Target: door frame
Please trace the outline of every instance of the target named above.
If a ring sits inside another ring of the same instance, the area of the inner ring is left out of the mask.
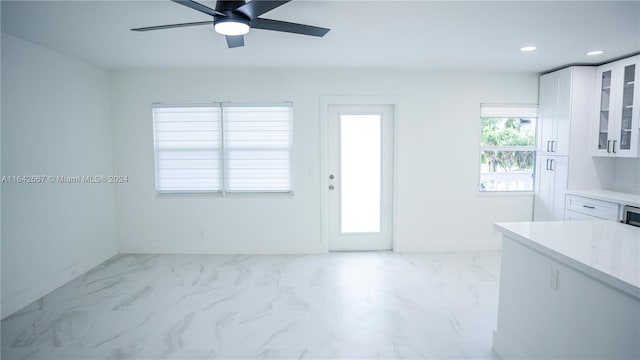
[[[391,232],[392,240],[391,244],[392,248],[391,251],[398,251],[396,236],[397,232],[396,228],[397,204],[397,149],[398,143],[397,139],[398,127],[398,98],[395,96],[320,96],[320,164],[321,218],[321,235],[320,239],[322,247],[326,252],[329,252],[329,215],[328,168],[329,160],[328,156],[329,140],[329,106],[336,105],[385,105],[392,106],[393,120],[392,128],[393,134],[391,134],[393,141],[392,152],[392,175],[393,179],[392,190],[392,228]]]

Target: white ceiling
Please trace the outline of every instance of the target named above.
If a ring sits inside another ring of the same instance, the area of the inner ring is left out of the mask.
[[[563,2],[541,1],[469,1],[329,1],[295,0],[262,16],[262,17],[332,28],[324,38],[319,38],[254,29],[245,37],[245,48],[228,49],[223,36],[217,34],[208,26],[163,30],[139,33],[128,30],[136,27],[209,20],[208,16],[167,0],[139,1],[24,1],[2,1],[2,31],[77,58],[108,68],[177,67],[367,67],[422,68],[495,71],[526,71],[539,72],[574,63],[597,63],[640,51],[640,1],[615,2],[611,1]],[[600,48],[606,53],[596,57],[587,57],[584,52]],[[519,47],[533,44],[539,49],[531,53],[521,53]],[[214,8],[214,2],[204,0],[203,4]]]

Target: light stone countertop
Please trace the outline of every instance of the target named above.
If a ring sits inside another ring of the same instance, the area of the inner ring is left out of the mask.
[[[640,207],[640,195],[636,194],[624,193],[605,190],[570,190],[565,192],[567,194],[581,196],[594,199],[611,202],[638,207]]]
[[[601,221],[571,221],[496,223],[493,227],[507,237],[523,244],[539,252],[635,297],[640,299],[640,228],[611,221],[603,220]]]

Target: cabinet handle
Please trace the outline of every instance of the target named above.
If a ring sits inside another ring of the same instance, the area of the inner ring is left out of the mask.
[[[546,164],[545,169],[548,170],[549,170],[549,160],[551,159],[546,159]]]
[[[556,152],[556,141],[551,141],[551,152]]]
[[[553,171],[554,169],[553,163],[554,165],[554,160],[552,159],[550,159],[550,163],[549,170]]]
[[[595,209],[595,206],[587,205],[581,205],[585,208],[591,209]]]
[[[608,140],[607,143],[607,153],[610,153],[610,148],[611,140]]]
[[[551,141],[547,141],[546,151],[549,152],[551,152],[550,147],[550,145]]]
[[[615,155],[616,152],[615,148],[617,140],[613,140],[612,150]]]

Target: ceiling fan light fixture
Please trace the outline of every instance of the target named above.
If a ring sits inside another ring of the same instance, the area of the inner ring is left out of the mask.
[[[253,0],[249,1],[243,0],[216,0],[214,9],[193,0],[171,0],[176,3],[212,17],[210,21],[203,21],[136,28],[130,30],[139,32],[144,31],[178,28],[213,24],[215,32],[225,36],[228,48],[235,48],[244,46],[244,37],[252,28],[319,37],[323,37],[331,29],[314,26],[270,19],[259,17],[262,15],[291,1],[292,0]]]
[[[250,29],[248,22],[241,19],[220,19],[214,23],[214,28],[216,32],[223,35],[236,36],[244,35],[248,33]]]

